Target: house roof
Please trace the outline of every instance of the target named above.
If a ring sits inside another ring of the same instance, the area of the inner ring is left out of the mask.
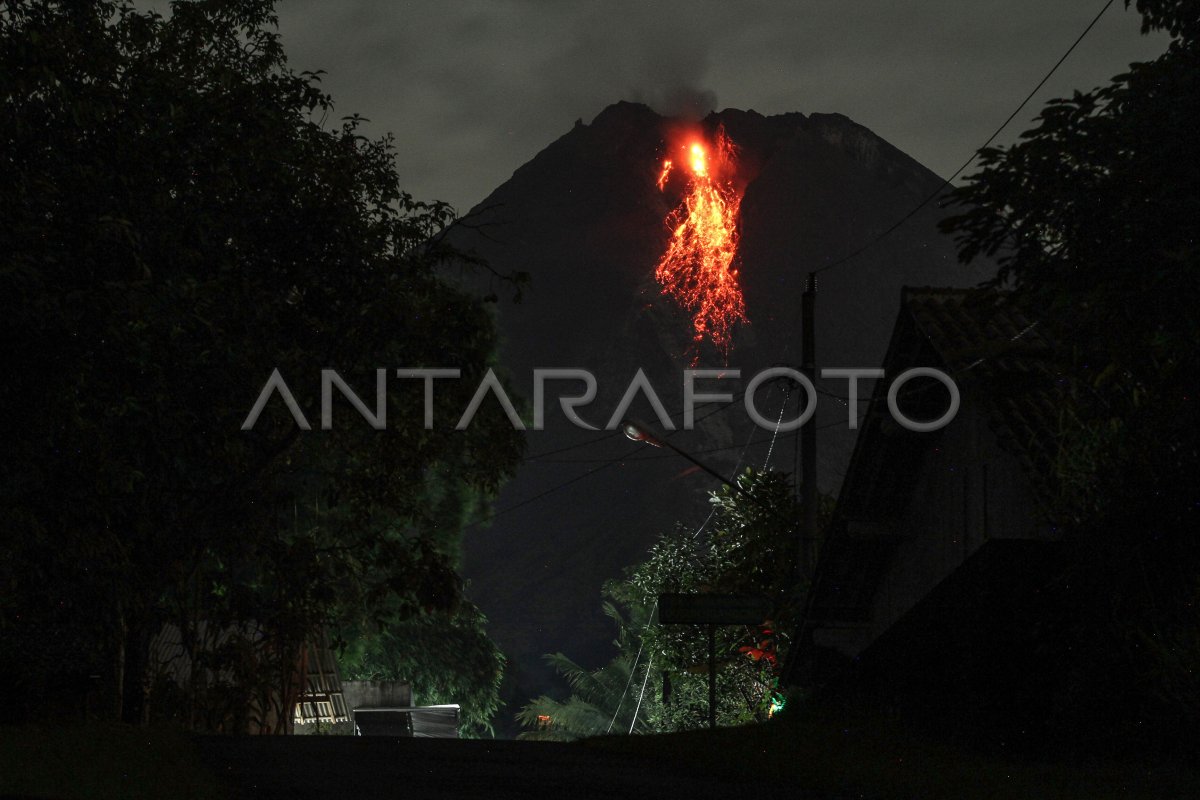
[[[1056,451],[1057,434],[1060,429],[1060,403],[1055,400],[1055,388],[1062,379],[1055,363],[1055,349],[1044,327],[1013,302],[1010,294],[993,290],[905,287],[902,291],[902,313],[910,314],[918,333],[923,336],[962,389],[982,405],[1001,446],[1016,456],[1029,476],[1036,492],[1046,486]]]
[[[924,287],[904,287],[900,310],[883,366],[889,378],[913,366],[936,366],[950,374],[959,388],[963,402],[979,406],[1002,447],[1018,459],[1039,502],[1047,501],[1060,417],[1054,397],[1058,374],[1054,364],[1054,347],[1043,328],[1014,304],[1009,294],[992,290]],[[920,474],[922,434],[905,431],[892,421],[886,404],[887,384],[878,382],[856,444],[826,544],[812,610],[813,619],[865,619],[873,595],[889,564],[895,536],[873,536],[871,526],[906,503]]]

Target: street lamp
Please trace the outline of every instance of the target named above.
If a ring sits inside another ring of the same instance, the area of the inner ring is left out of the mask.
[[[761,599],[742,595],[690,594],[659,594],[660,624],[702,624],[707,626],[708,654],[709,728],[716,728],[716,656],[715,631],[718,624],[756,625],[762,622],[767,613]],[[628,419],[622,422],[622,431],[630,440],[658,447],[665,447],[706,472],[771,514],[782,518],[778,510],[768,505],[743,487],[728,479],[688,453],[653,435],[642,426]],[[795,524],[788,518],[788,525]]]
[[[688,453],[665,440],[660,439],[649,432],[644,427],[633,421],[627,419],[622,422],[622,430],[625,436],[631,440],[660,448],[665,447],[680,456],[748,499],[767,509],[772,510],[747,490],[735,482],[728,479]]]
[[[663,443],[640,427],[640,426],[632,421],[627,419],[622,422],[622,430],[625,436],[630,440],[645,443],[655,447],[661,447]]]

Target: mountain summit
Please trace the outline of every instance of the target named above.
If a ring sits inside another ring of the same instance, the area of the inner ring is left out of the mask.
[[[587,368],[597,376],[600,393],[579,414],[594,425],[603,426],[638,369],[643,369],[670,413],[682,410],[682,371],[688,367],[741,369],[745,380],[763,367],[800,363],[800,300],[807,274],[862,248],[938,190],[943,180],[869,130],[840,114],[794,113],[770,116],[730,108],[695,122],[662,117],[644,105],[622,102],[604,109],[590,124],[579,123],[524,165],[474,209],[455,241],[499,270],[526,270],[533,279],[520,304],[500,298],[501,362],[524,397],[533,398],[533,368]],[[562,650],[590,666],[607,657],[612,632],[600,612],[600,587],[640,556],[656,535],[678,522],[699,526],[707,515],[706,491],[716,488],[713,479],[668,451],[636,446],[619,434],[581,431],[566,423],[555,399],[559,390],[578,394],[578,385],[548,384],[545,431],[529,431],[529,459],[502,493],[493,525],[467,535],[464,567],[474,597],[491,620],[492,633],[518,669],[517,700],[544,690],[548,679],[540,654]],[[664,163],[689,136],[715,142],[720,130],[733,145],[733,167],[727,177],[740,199],[735,266],[746,322],[735,324],[727,353],[695,339],[693,319],[676,300],[663,294],[654,272],[672,236],[672,213],[683,200],[679,183],[658,186]],[[935,230],[942,211],[932,202],[880,242],[818,279],[816,302],[817,367],[879,367],[905,285],[971,286],[990,276],[990,271],[958,265],[953,242]],[[729,476],[748,466],[793,471],[796,437],[754,427],[739,401],[720,411],[717,405],[698,406],[696,430],[674,433],[671,442]],[[837,492],[853,446],[845,402],[823,394],[818,403],[818,476],[822,491]],[[796,415],[797,393],[773,384],[757,392],[758,407],[767,418]],[[708,382],[700,390],[739,393],[744,381]],[[818,389],[844,398],[846,382],[818,380]]]

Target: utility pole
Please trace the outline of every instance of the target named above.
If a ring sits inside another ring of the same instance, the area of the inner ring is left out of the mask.
[[[801,435],[804,525],[801,534],[800,549],[797,561],[800,578],[807,580],[813,575],[816,557],[817,519],[816,432],[817,421],[815,414],[802,428]],[[802,357],[801,372],[816,386],[815,350],[815,325],[814,312],[816,288],[816,274],[810,271],[802,297]]]

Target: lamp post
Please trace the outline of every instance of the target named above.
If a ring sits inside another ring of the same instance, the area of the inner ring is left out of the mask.
[[[736,482],[728,479],[685,451],[673,445],[664,439],[660,439],[649,432],[644,427],[633,421],[627,419],[622,422],[622,430],[625,436],[631,440],[660,448],[665,447],[707,473],[749,500],[774,513],[773,509]]]
[[[661,448],[665,447],[707,473],[753,502],[766,506],[749,492],[735,482],[728,479],[688,453],[664,440],[654,436],[636,423],[627,419],[622,422],[622,430],[628,439]],[[709,729],[716,729],[716,671],[715,624],[711,621],[707,621],[708,664],[709,720]]]
[[[717,624],[760,624],[769,612],[756,598],[739,595],[659,595],[660,619],[661,624],[701,624],[707,626],[708,662],[709,728],[716,728],[716,654],[715,633]],[[661,448],[665,447],[707,473],[771,514],[783,518],[778,509],[767,504],[737,483],[726,478],[685,451],[650,433],[642,426],[630,420],[623,420],[621,428],[628,439]],[[795,522],[788,518],[789,526]]]

